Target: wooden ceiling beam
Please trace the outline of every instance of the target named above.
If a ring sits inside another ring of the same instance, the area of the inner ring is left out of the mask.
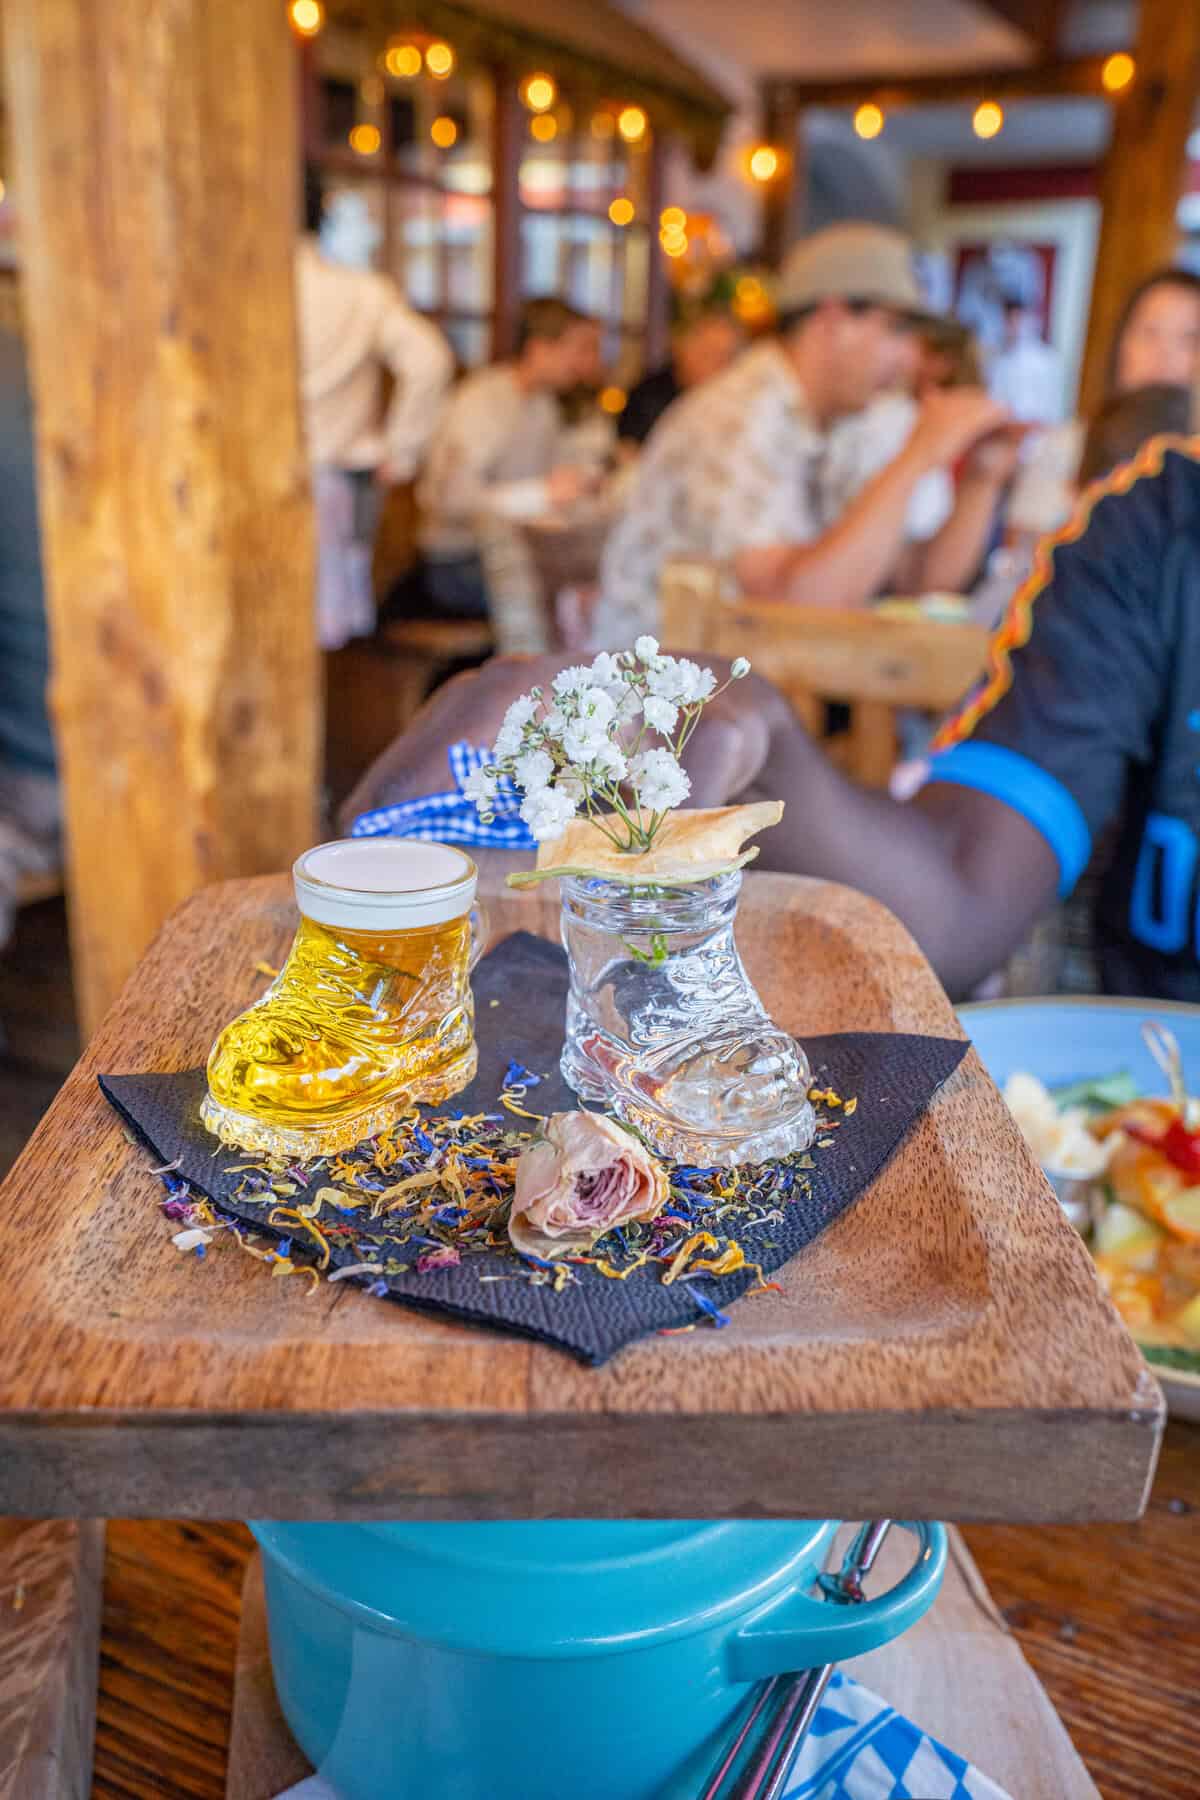
[[[851,108],[869,100],[892,109],[922,105],[961,104],[987,97],[1001,101],[1066,96],[1104,97],[1102,72],[1104,56],[1051,59],[1020,68],[986,68],[902,78],[892,74],[838,80],[814,81],[775,75],[764,84],[765,96],[785,98],[798,108]]]
[[[993,15],[1020,32],[1045,56],[1052,57],[1057,53],[1065,6],[1062,0],[976,0],[976,4],[984,11]]]

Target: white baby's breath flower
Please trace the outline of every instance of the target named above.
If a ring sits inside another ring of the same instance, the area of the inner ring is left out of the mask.
[[[589,668],[582,666],[573,666],[562,671],[554,677],[552,685],[555,695],[561,698],[576,694],[593,684],[593,674]]]
[[[673,753],[665,747],[641,751],[631,764],[631,774],[641,807],[655,813],[665,811],[680,804],[690,792],[690,780]]]
[[[590,671],[590,684],[606,689],[625,685],[620,657],[608,652],[601,652],[594,658]]]
[[[610,741],[608,722],[593,718],[580,718],[567,725],[561,739],[563,752],[572,764],[589,764]]]
[[[495,800],[497,785],[496,776],[483,767],[472,771],[462,784],[462,792],[468,798],[473,800],[481,813],[490,813]]]
[[[518,784],[527,794],[548,785],[553,776],[555,765],[549,752],[542,748],[535,748],[524,752],[515,759],[513,773]]]
[[[596,750],[588,767],[587,772],[593,783],[621,782],[627,777],[629,765],[625,756],[616,743],[606,739]]]
[[[678,718],[678,708],[669,700],[653,694],[647,696],[644,701],[644,714],[647,724],[655,730],[668,736],[674,731]]]
[[[525,797],[520,808],[520,816],[528,826],[536,841],[541,842],[557,837],[575,815],[577,801],[568,793],[555,787],[541,789]]]
[[[492,758],[497,762],[502,762],[517,754],[521,747],[524,732],[527,725],[531,723],[537,713],[538,701],[533,695],[524,695],[513,701],[507,710],[496,740]]]
[[[652,667],[659,655],[659,645],[657,639],[647,634],[639,637],[635,642],[634,651],[637,658],[644,664]]]
[[[752,668],[749,659],[743,656],[735,659],[731,666],[731,679],[740,680],[747,676]]]
[[[686,659],[663,658],[647,672],[646,681],[650,694],[681,705],[692,704],[699,696],[702,674],[710,674],[708,692],[716,684],[709,671],[701,671],[696,664]]]

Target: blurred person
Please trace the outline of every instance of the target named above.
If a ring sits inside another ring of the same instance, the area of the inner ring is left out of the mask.
[[[616,427],[621,444],[635,450],[642,446],[668,407],[685,392],[713,378],[727,368],[744,344],[744,332],[730,311],[723,307],[705,306],[683,313],[672,331],[670,361],[643,377],[631,390]]]
[[[948,317],[925,320],[917,332],[918,354],[913,386],[915,397],[920,401],[933,392],[962,387],[980,388],[986,385],[979,345],[972,331],[956,319]]]
[[[1063,361],[1058,351],[1044,339],[1040,313],[1021,298],[1010,295],[1002,300],[1004,339],[992,362],[989,380],[990,391],[1022,423],[1053,426],[1063,419]]]
[[[1193,387],[1200,379],[1200,276],[1181,268],[1165,268],[1154,273],[1131,292],[1114,336],[1107,377],[1105,402],[1140,387],[1163,384]],[[1080,464],[1088,427],[1088,421],[1077,417],[1046,433],[1037,443],[1014,484],[1007,509],[1008,536],[1015,546],[1031,546],[1038,538],[1061,527],[1071,514],[1079,489]]]
[[[617,439],[616,420],[600,405],[600,396],[608,381],[604,355],[603,334],[600,322],[590,318],[586,320],[587,336],[581,347],[578,378],[574,386],[559,397],[564,426],[559,450],[564,464],[590,468],[600,477],[614,465]]]
[[[440,616],[486,617],[489,593],[478,548],[478,521],[483,517],[517,521],[536,519],[572,505],[595,486],[595,471],[567,462],[563,443],[565,424],[559,397],[575,389],[594,367],[597,353],[595,323],[556,297],[528,300],[521,309],[515,357],[468,375],[453,392],[436,429],[418,492],[423,516],[419,539],[422,557],[415,579],[394,602],[400,611],[426,610]]]
[[[59,803],[55,749],[47,703],[49,656],[36,492],[33,414],[22,338],[14,329],[0,324],[0,944],[9,938],[23,875],[52,873],[60,864]]]
[[[1089,424],[1079,468],[1078,483],[1081,489],[1108,477],[1116,468],[1133,460],[1149,439],[1167,436],[1186,437],[1193,428],[1193,392],[1186,386],[1162,383],[1133,388],[1110,397],[1102,405]]]
[[[831,226],[792,250],[779,282],[779,333],[743,352],[725,371],[681,398],[661,420],[637,466],[629,504],[607,543],[591,639],[596,647],[623,647],[657,626],[660,571],[671,557],[693,555],[729,561],[742,593],[801,604],[858,607],[875,595],[893,572],[907,540],[914,497],[928,475],[945,469],[1008,427],[1008,414],[985,393],[965,389],[928,396],[894,455],[837,491],[834,428],[913,374],[913,329],[925,317],[907,242],[901,235],[876,225]],[[912,578],[923,591],[955,586],[965,562],[979,557],[998,491],[992,471],[984,465],[966,506],[955,506],[920,548]]]
[[[840,773],[795,719],[783,697],[756,675],[733,685],[709,707],[684,756],[693,780],[690,804],[702,806],[768,797],[787,802],[782,824],[763,837],[758,866],[842,882],[877,897],[907,924],[952,995],[968,993],[1026,940],[1039,917],[1074,890],[1102,839],[1111,845],[1093,887],[1092,938],[1104,992],[1200,1003],[1200,614],[1200,442],[1159,439],[1087,497],[1088,514],[1058,539],[993,639],[986,676],[937,738],[929,781],[908,804],[860,786]],[[564,658],[496,663],[442,694],[368,775],[350,802],[355,811],[445,787],[446,747],[461,737],[490,744],[512,699],[538,681],[546,682]]]
[[[453,355],[439,329],[406,304],[394,282],[368,266],[378,235],[360,195],[339,195],[327,216],[319,177],[309,168],[305,185],[305,234],[297,248],[296,267],[301,390],[318,525],[318,636],[324,650],[373,632],[377,618],[370,566],[382,487],[414,480],[453,372]],[[395,382],[385,417],[381,401],[385,371]]]

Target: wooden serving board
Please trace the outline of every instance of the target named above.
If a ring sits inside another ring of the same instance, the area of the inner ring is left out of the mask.
[[[159,1211],[161,1189],[98,1091],[97,1071],[181,1070],[204,1060],[217,1029],[262,989],[256,964],[282,961],[296,921],[286,877],[270,877],[203,890],[170,919],[4,1184],[0,1352],[0,1512],[214,1517],[882,1516],[1041,1521],[1136,1517],[1143,1507],[1163,1425],[1162,1397],[973,1051],[868,1194],[778,1276],[784,1291],[740,1302],[731,1329],[644,1341],[593,1371],[546,1347],[412,1314],[354,1291],[267,1279],[258,1263],[215,1247],[204,1263],[178,1255]],[[749,876],[737,934],[752,976],[777,1020],[798,1034],[857,1029],[959,1034],[949,1002],[907,932],[876,903],[845,889],[786,876]],[[489,899],[493,939],[518,926],[557,935],[557,894],[546,889]]]

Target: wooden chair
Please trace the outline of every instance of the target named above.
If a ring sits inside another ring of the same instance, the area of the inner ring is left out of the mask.
[[[414,619],[384,622],[374,638],[357,640],[325,656],[326,734],[326,780],[331,807],[336,807],[375,759],[407,727],[437,679],[457,665],[485,659],[495,646],[489,621]]]
[[[842,702],[850,708],[850,726],[845,738],[830,740],[838,762],[854,777],[870,786],[886,786],[898,755],[896,710],[903,707],[942,714],[956,705],[984,668],[989,633],[977,624],[881,617],[868,610],[845,611],[743,599],[729,591],[729,575],[719,563],[682,559],[665,567],[661,595],[661,637],[666,649],[728,656],[744,655],[785,693],[809,731],[822,736],[827,702]]]

